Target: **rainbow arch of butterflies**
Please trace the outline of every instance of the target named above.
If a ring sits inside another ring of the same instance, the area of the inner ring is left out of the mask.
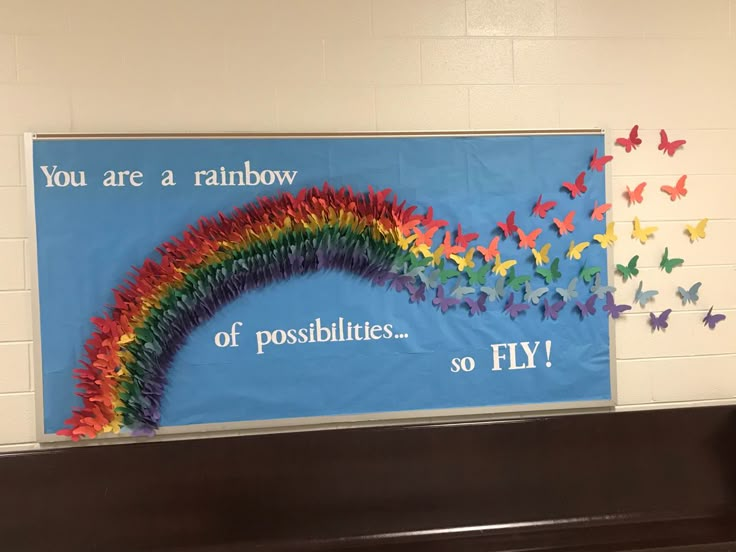
[[[194,328],[214,315],[218,309],[244,293],[279,280],[324,269],[346,271],[407,296],[410,303],[429,302],[443,314],[453,309],[466,309],[469,316],[483,315],[495,301],[512,320],[526,313],[534,306],[540,309],[543,320],[556,320],[563,308],[577,309],[582,320],[596,313],[596,301],[603,300],[602,310],[615,319],[632,307],[614,302],[615,287],[601,283],[601,266],[585,266],[565,285],[549,290],[562,277],[559,257],[550,258],[551,243],[537,244],[542,228],[525,231],[516,224],[514,210],[492,231],[498,234],[488,241],[480,242],[480,233],[464,231],[461,224],[449,231],[449,222],[436,218],[430,206],[424,213],[391,195],[391,190],[356,193],[348,187],[335,189],[325,182],[323,186],[261,199],[214,218],[201,218],[197,226],[157,248],[161,260],[146,259],[123,284],[113,290],[114,302],[101,316],[91,319],[96,328],[84,345],[85,353],[75,373],[83,405],[75,409],[59,434],[78,439],[127,428],[138,434],[150,435],[158,428],[167,374],[176,353]],[[590,241],[570,241],[565,257],[579,262],[588,247],[610,248],[617,239],[613,223],[608,223],[604,233],[591,235]],[[516,274],[517,259],[501,257],[498,247],[501,239],[517,241],[518,250],[534,262],[533,274],[547,285],[533,287],[531,274]],[[575,210],[552,218],[559,239],[575,231]],[[573,181],[561,184],[574,200],[587,192],[585,169]],[[544,220],[558,203],[539,197],[531,207],[532,215]],[[612,156],[599,156],[594,150],[587,170],[602,172]],[[636,256],[625,266],[616,266],[625,279],[638,275]],[[611,205],[596,203],[587,216],[600,222]],[[669,258],[666,248],[661,267],[669,272],[683,261]],[[642,239],[654,231],[635,223],[633,238]],[[683,301],[697,301],[697,287],[681,291]],[[577,289],[580,279],[590,286],[588,298],[579,298]],[[636,300],[645,303],[655,293],[639,288]],[[723,318],[710,312],[704,321],[713,328]],[[634,131],[631,149],[639,145]],[[666,315],[658,328],[666,327]]]

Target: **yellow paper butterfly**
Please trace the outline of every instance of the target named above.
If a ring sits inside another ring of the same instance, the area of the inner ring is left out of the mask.
[[[581,253],[591,244],[588,242],[582,242],[576,245],[575,244],[574,240],[571,240],[569,248],[567,253],[567,257],[572,260],[573,259],[577,260],[581,259]]]
[[[611,222],[607,225],[605,234],[594,234],[593,239],[599,242],[602,248],[606,248],[614,243],[618,238],[613,231],[615,222]]]
[[[397,243],[403,250],[407,250],[410,246],[413,241],[416,240],[417,236],[416,234],[411,234],[407,237],[405,237],[399,233]]]
[[[450,257],[457,265],[460,272],[464,271],[465,268],[474,268],[475,264],[473,260],[473,255],[475,251],[475,248],[469,248],[464,257],[455,254],[451,254]]]
[[[534,257],[537,266],[543,265],[549,262],[549,251],[551,247],[551,243],[548,243],[542,246],[538,252],[535,248],[532,248],[532,253]]]
[[[693,242],[699,239],[704,239],[706,236],[705,229],[708,219],[704,218],[697,223],[695,227],[686,224],[686,230],[689,234],[690,241]]]
[[[502,261],[500,255],[496,255],[494,265],[492,269],[494,273],[503,277],[506,277],[508,270],[513,266],[517,264],[517,261],[512,259],[513,260]]]
[[[439,247],[434,251],[433,256],[433,263],[431,263],[435,266],[439,266],[443,259],[443,251],[444,247],[443,245],[439,245]]]
[[[639,220],[636,216],[633,221],[634,230],[631,235],[632,239],[638,239],[643,245],[659,228],[654,226],[642,228]]]
[[[433,254],[426,243],[423,243],[419,245],[414,245],[410,251],[416,256],[420,254],[425,258],[429,258],[433,257]]]

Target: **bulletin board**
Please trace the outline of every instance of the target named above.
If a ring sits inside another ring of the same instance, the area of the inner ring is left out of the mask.
[[[595,209],[606,202],[605,172],[591,167],[591,155],[605,151],[602,131],[415,134],[152,136],[114,135],[26,135],[35,283],[35,354],[41,439],[84,439],[111,434],[132,436],[245,428],[275,428],[348,422],[386,423],[390,421],[487,413],[606,406],[611,402],[611,332],[604,308],[609,274],[607,248],[593,237],[606,235],[606,221]]]

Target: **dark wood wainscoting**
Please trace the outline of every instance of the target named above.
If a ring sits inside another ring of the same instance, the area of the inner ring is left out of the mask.
[[[0,456],[0,548],[9,552],[33,551],[262,551],[336,550],[532,552],[673,551],[694,552],[736,550],[736,407],[709,407],[704,408],[526,418],[521,420],[406,427],[370,428],[50,450]]]

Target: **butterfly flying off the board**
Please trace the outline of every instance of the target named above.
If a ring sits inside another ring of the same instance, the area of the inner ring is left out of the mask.
[[[673,309],[667,309],[658,315],[654,313],[650,313],[650,319],[649,321],[653,331],[663,331],[669,326],[667,321],[672,310]]]
[[[669,195],[671,201],[675,201],[679,198],[686,196],[688,191],[685,186],[687,175],[682,175],[678,180],[674,186],[663,185],[660,189]]]
[[[701,282],[697,282],[688,289],[678,286],[677,291],[678,295],[681,297],[683,306],[689,303],[696,304],[699,299],[698,293],[700,288],[702,284]]]
[[[638,135],[639,125],[634,125],[630,131],[628,137],[623,137],[615,139],[615,144],[624,147],[626,153],[630,153],[631,151],[636,149],[642,142]]]
[[[682,139],[671,141],[669,141],[666,131],[663,128],[660,132],[660,143],[657,149],[669,155],[670,157],[674,156],[675,152],[680,148],[686,144],[686,140]]]

